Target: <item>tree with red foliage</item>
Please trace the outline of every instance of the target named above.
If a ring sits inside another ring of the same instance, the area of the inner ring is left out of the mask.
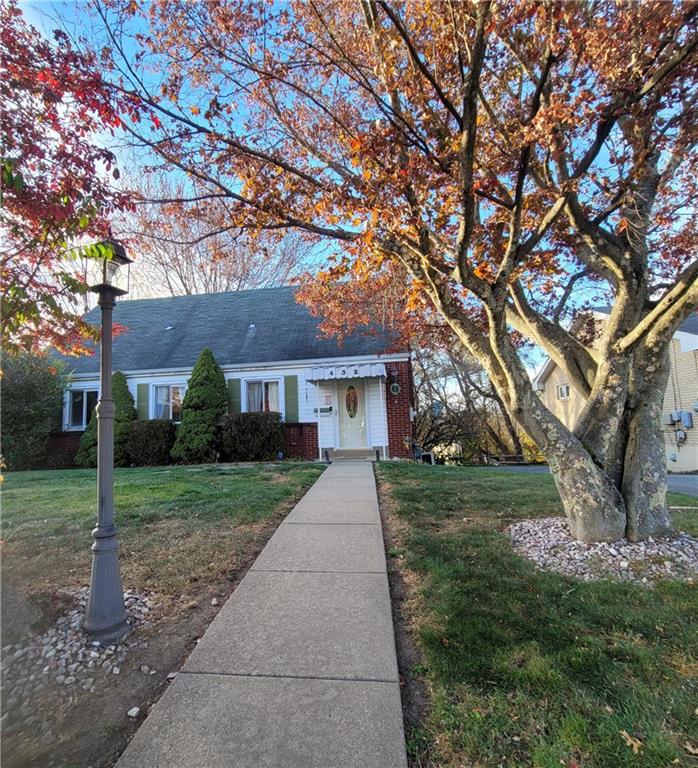
[[[404,320],[436,319],[455,344],[481,363],[511,417],[533,438],[548,459],[574,535],[585,540],[641,539],[669,528],[661,418],[671,336],[698,301],[696,246],[697,6],[691,2],[512,2],[424,0],[402,4],[385,0],[205,3],[159,0],[142,5],[114,0],[98,8],[109,34],[114,86],[158,115],[158,136],[127,125],[134,140],[192,179],[212,198],[226,201],[230,228],[295,229],[336,244],[336,261],[310,292],[317,310],[334,314],[338,326],[356,321],[348,313],[361,292],[383,307],[395,306],[379,297],[400,295]],[[544,348],[588,401],[573,430],[562,424],[535,393],[519,349],[522,336]],[[569,328],[569,318],[579,285],[590,285],[612,298],[612,309],[601,337],[592,345]],[[142,14],[134,44],[140,46],[137,63],[120,33],[127,14]]]
[[[95,135],[119,126],[121,113],[135,113],[136,102],[121,96],[115,99],[102,80],[94,57],[77,51],[63,31],[55,30],[52,41],[44,39],[37,29],[28,24],[15,0],[0,2],[0,123],[3,139],[1,164],[2,200],[0,223],[3,243],[0,265],[2,312],[2,347],[7,353],[22,350],[42,351],[51,346],[65,352],[82,350],[85,338],[94,338],[95,331],[80,318],[79,296],[87,290],[76,264],[66,257],[71,246],[82,238],[101,239],[108,234],[108,215],[129,205],[128,195],[113,188],[109,181],[118,178],[113,152],[96,144]]]

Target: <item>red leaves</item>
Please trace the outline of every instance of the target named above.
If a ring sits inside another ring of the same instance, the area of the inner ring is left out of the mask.
[[[3,75],[0,85],[0,126],[5,145],[2,163],[3,195],[1,211],[5,259],[2,266],[3,329],[2,342],[5,350],[46,347],[49,343],[66,350],[80,344],[80,338],[92,332],[79,318],[80,304],[73,297],[84,289],[72,273],[76,264],[63,262],[64,254],[74,238],[85,236],[96,239],[106,236],[108,213],[128,205],[128,196],[110,186],[102,171],[106,170],[115,180],[120,175],[111,152],[91,141],[94,132],[120,124],[119,113],[126,110],[127,100],[116,99],[94,67],[95,57],[74,51],[68,36],[58,30],[51,43],[27,23],[14,0],[2,3],[3,21],[0,31]]]

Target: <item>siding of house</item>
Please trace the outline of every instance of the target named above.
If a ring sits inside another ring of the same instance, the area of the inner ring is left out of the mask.
[[[337,419],[336,410],[335,381],[323,381],[316,384],[309,384],[309,390],[315,395],[312,401],[313,410],[317,409],[317,413],[314,412],[312,418],[318,422],[320,446],[322,450],[326,448],[335,448],[338,443],[338,438],[336,426]],[[322,412],[320,408],[327,408],[331,406],[332,412]]]
[[[279,404],[281,412],[287,422],[306,426],[308,429],[290,431],[288,438],[295,454],[311,459],[323,458],[325,449],[339,449],[339,436],[336,381],[311,381],[312,369],[321,364],[339,364],[340,360],[316,360],[300,365],[287,364],[248,366],[222,366],[229,393],[229,407],[233,410],[247,411],[247,383],[254,380],[277,381],[279,385]],[[410,361],[388,356],[384,359],[387,369],[399,371],[399,380],[403,389],[397,398],[389,393],[390,378],[365,378],[367,435],[368,447],[379,450],[383,457],[405,457],[409,455],[404,446],[404,437],[412,433]],[[169,372],[153,371],[147,373],[127,374],[128,385],[136,403],[138,418],[155,418],[155,408],[154,387],[158,385],[186,386],[191,371]],[[98,389],[98,381],[96,377],[81,377],[71,385],[71,389]],[[64,430],[68,430],[68,392],[64,406]],[[395,419],[395,425],[389,435],[388,419]],[[319,410],[332,405],[332,411],[325,413]],[[312,452],[309,444],[314,440],[315,447]]]
[[[386,401],[383,380],[375,378],[367,380],[367,396],[371,417],[371,443],[372,447],[381,449],[388,446],[388,433],[386,413]]]
[[[694,411],[693,406],[698,400],[698,350],[683,351],[681,341],[676,337],[672,342],[670,352],[671,371],[664,399],[663,412],[667,413],[675,411],[689,411],[692,415],[694,427],[684,430],[686,434],[686,442],[676,443],[675,432],[681,425],[671,426],[663,425],[664,440],[669,471],[677,472],[698,471],[698,412]]]
[[[584,397],[571,383],[564,371],[555,365],[545,381],[541,398],[546,407],[568,427],[573,428],[584,406]],[[570,393],[568,399],[558,399],[558,386],[570,384]]]

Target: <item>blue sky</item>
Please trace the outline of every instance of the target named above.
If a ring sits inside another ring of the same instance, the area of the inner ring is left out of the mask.
[[[91,40],[95,40],[95,31],[93,19],[87,2],[58,2],[54,0],[21,0],[20,4],[28,20],[48,36],[55,27],[62,27],[73,37],[78,38],[84,36]],[[111,136],[107,135],[99,138],[115,152],[122,172],[123,183],[128,185],[129,181],[139,177],[142,167],[149,159],[145,150],[135,158],[132,151],[116,144]],[[543,359],[542,351],[534,349],[527,354],[529,370],[539,368]],[[185,179],[182,173],[176,170],[170,172],[170,178],[177,180]],[[588,291],[580,285],[580,300],[583,301]]]

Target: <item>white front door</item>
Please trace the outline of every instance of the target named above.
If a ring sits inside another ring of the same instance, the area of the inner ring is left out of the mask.
[[[340,449],[367,448],[365,387],[363,381],[358,379],[342,380],[337,381],[338,391],[338,405],[339,419]]]

